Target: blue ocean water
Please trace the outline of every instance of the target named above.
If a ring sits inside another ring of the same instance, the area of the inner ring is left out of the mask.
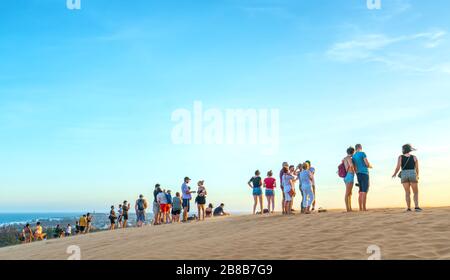
[[[80,213],[67,213],[49,212],[47,213],[0,213],[0,226],[3,225],[22,223],[33,222],[40,220],[56,220],[54,221],[60,220],[64,218],[74,218],[79,217]]]

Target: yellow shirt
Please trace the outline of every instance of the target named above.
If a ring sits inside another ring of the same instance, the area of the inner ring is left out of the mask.
[[[85,217],[81,217],[79,221],[79,226],[86,227],[87,225],[87,218]]]
[[[37,226],[35,232],[35,234],[41,235],[43,230],[41,226]]]

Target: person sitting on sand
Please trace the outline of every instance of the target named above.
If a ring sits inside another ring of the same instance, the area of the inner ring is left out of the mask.
[[[419,162],[416,156],[415,156],[410,153],[416,150],[409,144],[407,144],[402,147],[402,155],[398,159],[397,166],[394,173],[392,177],[395,178],[401,169],[399,177],[401,178],[401,182],[404,187],[407,207],[407,212],[411,212],[411,189],[414,195],[415,212],[421,212],[422,210],[419,206],[419,192],[418,188],[419,172]]]
[[[38,222],[37,221],[36,226],[34,233],[34,239],[37,240],[42,240],[46,239],[46,233],[43,232],[43,229],[40,222]]]
[[[345,203],[347,212],[352,212],[351,199],[352,201],[352,192],[354,185],[354,177],[356,172],[355,169],[352,158],[354,154],[355,150],[352,146],[347,149],[347,156],[343,159],[343,163],[347,174],[344,179],[344,182],[346,186],[345,199]]]
[[[189,184],[191,180],[189,177],[185,177],[184,180],[184,181],[181,187],[182,200],[183,212],[183,222],[187,222],[188,220],[188,214],[190,210],[190,201],[192,198],[191,194],[195,192],[192,192],[189,186]]]
[[[137,227],[141,227],[145,224],[146,216],[146,210],[148,205],[146,200],[142,194],[140,194],[138,199],[137,199],[135,204],[135,208],[137,219]]]
[[[206,189],[204,185],[204,180],[202,180],[198,182],[197,196],[195,200],[196,204],[197,202],[198,215],[198,219],[201,220],[205,220],[205,211],[206,197],[207,193]]]
[[[259,201],[261,213],[263,213],[263,206],[262,187],[262,180],[260,176],[260,172],[261,171],[257,170],[255,172],[255,176],[254,176],[249,180],[248,184],[252,191],[253,196],[254,200],[253,211],[254,216],[256,213],[256,208],[258,204],[258,199]]]
[[[300,172],[299,176],[301,181],[301,185],[302,191],[304,195],[302,202],[302,206],[304,209],[304,213],[306,214],[310,214],[311,210],[310,209],[314,200],[314,194],[312,188],[312,183],[313,177],[312,173],[309,169],[309,165],[306,161],[301,168],[304,169]]]
[[[20,240],[24,243],[31,243],[33,238],[33,232],[29,223],[27,223],[22,230],[21,236],[22,234],[22,240]]]
[[[87,226],[87,220],[86,215],[82,215],[84,216],[80,217],[79,222],[79,232],[80,234],[84,234],[85,232],[85,230]]]
[[[164,222],[167,223],[167,214],[168,216],[167,209],[167,197],[165,192],[164,190],[158,194],[157,197],[157,201],[160,207],[161,218],[160,221],[164,223]]]
[[[64,231],[60,226],[58,223],[54,230],[53,235],[54,238],[59,238],[63,237]]]
[[[213,209],[213,204],[211,203],[210,202],[208,206],[205,210],[205,214],[207,218],[212,217]]]
[[[215,209],[214,210],[213,215],[216,216],[226,216],[230,214],[225,212],[224,211],[224,206],[226,206],[222,203],[221,202],[220,206]]]
[[[179,192],[176,192],[176,196],[172,198],[172,222],[180,222],[180,216],[182,208],[182,205],[181,196]]]
[[[114,230],[115,228],[116,221],[117,219],[116,213],[114,209],[114,206],[111,206],[110,215],[109,214],[110,226],[110,230]]]
[[[68,224],[65,229],[65,232],[64,233],[66,237],[68,237],[72,235],[72,228],[71,224]]]
[[[267,208],[270,213],[274,213],[275,201],[275,195],[274,191],[276,187],[276,180],[277,179],[273,178],[273,172],[271,171],[270,170],[267,174],[267,178],[264,179],[264,183],[265,193],[267,200],[268,204]]]
[[[129,204],[127,200],[124,200],[122,206],[122,228],[126,228],[127,227],[127,223],[129,218],[129,210],[131,206],[130,203]]]

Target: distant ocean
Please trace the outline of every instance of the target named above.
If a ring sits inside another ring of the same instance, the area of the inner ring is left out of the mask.
[[[80,216],[81,213],[64,213],[51,212],[47,213],[0,213],[0,226],[14,224],[30,223],[35,222],[41,220],[45,220],[56,221],[64,219],[75,219]]]

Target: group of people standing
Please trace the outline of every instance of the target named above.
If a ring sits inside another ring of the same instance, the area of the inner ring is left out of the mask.
[[[306,161],[296,166],[283,162],[279,177],[280,187],[282,194],[282,214],[291,215],[293,210],[293,202],[296,195],[296,185],[298,184],[301,196],[301,213],[308,214],[315,210],[316,200],[315,168],[311,166],[311,161]],[[342,161],[338,168],[338,174],[344,181],[346,188],[344,198],[347,212],[352,212],[352,195],[354,186],[359,187],[359,191],[358,202],[360,211],[367,211],[367,197],[370,186],[370,179],[369,170],[373,168],[361,144],[358,144],[347,149],[347,155]],[[416,150],[409,144],[402,146],[402,155],[399,156],[395,170],[392,178],[400,177],[405,193],[407,208],[408,213],[412,211],[411,204],[411,193],[413,193],[414,209],[417,213],[422,211],[419,205],[419,192],[418,188],[419,172],[419,162],[416,156],[410,153]],[[252,190],[252,194],[254,199],[253,208],[253,214],[274,213],[275,203],[275,190],[277,187],[277,181],[273,176],[273,171],[267,171],[267,176],[263,181],[260,171],[256,170],[254,176],[249,180],[248,185]],[[267,209],[263,208],[263,187],[265,190],[265,196],[267,200]],[[259,203],[260,212],[256,211]],[[355,176],[358,181],[355,183]]]
[[[156,184],[153,193],[153,225],[157,225],[182,222],[186,222],[191,219],[196,219],[200,221],[204,221],[206,217],[229,215],[224,210],[224,205],[222,202],[217,208],[213,209],[213,205],[209,204],[206,208],[206,198],[208,193],[204,184],[205,180],[200,180],[197,184],[197,191],[191,190],[190,184],[191,180],[189,177],[185,177],[180,191],[173,196],[171,190],[163,189],[160,184]],[[126,201],[119,205],[118,214],[112,205],[109,216],[111,230],[116,229],[116,222],[122,228],[126,228],[129,217],[129,211],[131,207],[130,203]],[[142,227],[146,222],[146,215],[148,207],[147,199],[141,194],[135,204],[136,218],[138,227]],[[197,205],[197,215],[189,216],[191,206],[192,194],[196,194],[195,202]]]
[[[314,176],[315,174],[315,168],[311,166],[311,161],[305,161],[305,162],[297,165],[297,167],[286,162],[283,163],[279,178],[281,183],[280,187],[282,191],[282,214],[292,215],[293,201],[296,194],[296,185],[299,181],[299,188],[302,196],[301,209],[301,213],[308,214],[315,210],[316,201],[315,196],[316,189]],[[275,191],[277,184],[272,171],[267,171],[267,176],[263,181],[260,175],[260,171],[256,170],[254,176],[249,180],[248,184],[252,191],[254,199],[253,210],[253,214],[274,213],[275,203]],[[263,204],[263,187],[265,190],[265,194],[267,201],[267,209],[264,211]],[[259,202],[260,212],[255,212]]]
[[[367,211],[367,193],[368,195],[370,185],[369,170],[373,168],[366,155],[361,144],[357,144],[354,149],[352,146],[347,149],[347,156],[343,159],[338,171],[340,177],[344,178],[344,182],[346,186],[345,199],[346,210],[349,212],[353,211],[351,203],[352,193],[354,185],[359,186],[359,193],[358,202],[360,211]],[[419,205],[419,192],[418,188],[419,176],[419,162],[417,157],[411,154],[415,149],[409,144],[402,145],[402,154],[398,158],[396,167],[392,178],[399,177],[404,188],[407,207],[407,212],[411,212],[411,190],[414,195],[415,212],[421,212],[422,210]],[[358,182],[355,184],[355,174]]]

